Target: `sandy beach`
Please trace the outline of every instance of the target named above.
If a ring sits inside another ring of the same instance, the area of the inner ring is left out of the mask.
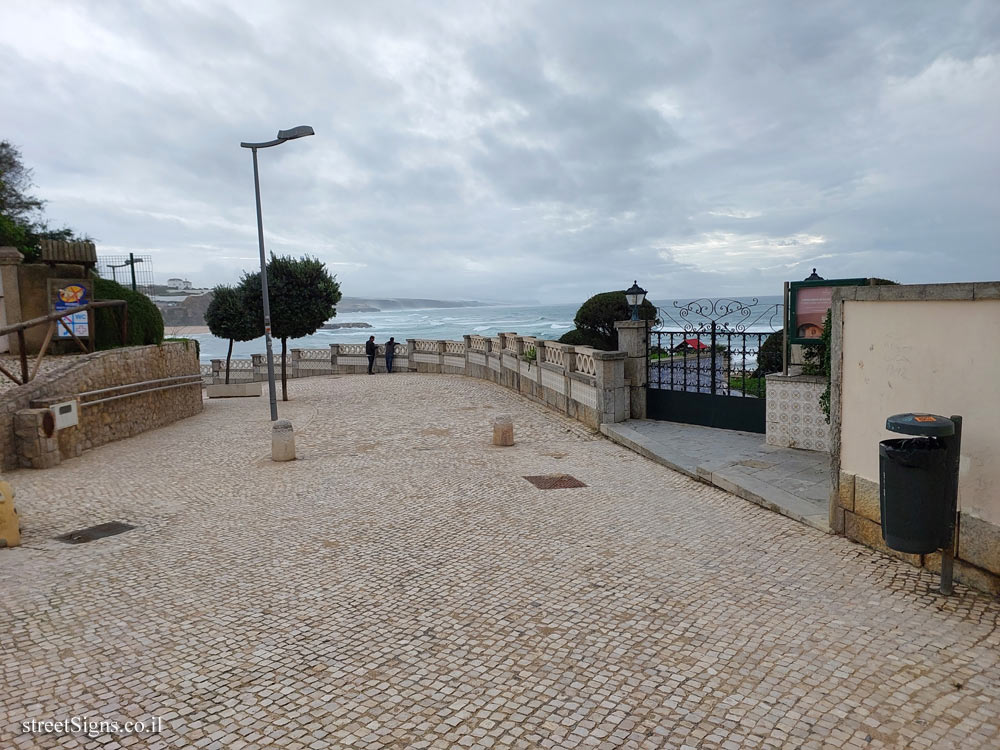
[[[164,329],[165,336],[170,337],[181,337],[194,334],[209,334],[211,330],[206,326],[165,326]]]

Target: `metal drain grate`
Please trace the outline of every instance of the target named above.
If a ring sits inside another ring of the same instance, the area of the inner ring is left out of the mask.
[[[61,536],[56,537],[57,540],[73,544],[79,544],[89,542],[98,539],[119,534],[135,528],[134,526],[120,522],[108,522],[72,532]]]
[[[553,489],[586,487],[587,485],[570,475],[564,474],[551,474],[553,475],[527,476],[522,477],[538,488],[544,490]]]

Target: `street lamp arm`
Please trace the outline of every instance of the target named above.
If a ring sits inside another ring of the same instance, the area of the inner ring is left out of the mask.
[[[253,143],[241,142],[241,147],[253,149],[272,147],[293,139],[314,135],[314,130],[311,126],[301,125],[285,130],[279,130],[276,139],[271,141],[259,143]]]
[[[285,141],[281,139],[276,139],[268,142],[255,143],[241,142],[240,147],[254,149],[265,148],[279,145]]]

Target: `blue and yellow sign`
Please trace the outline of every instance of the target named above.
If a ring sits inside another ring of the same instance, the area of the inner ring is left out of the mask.
[[[86,287],[80,284],[70,283],[57,289],[54,304],[55,311],[58,312],[78,307],[87,304],[91,301]],[[66,325],[58,325],[57,336],[64,338],[71,338],[70,331],[79,338],[89,338],[89,316],[87,311],[82,311],[65,317],[61,319]]]

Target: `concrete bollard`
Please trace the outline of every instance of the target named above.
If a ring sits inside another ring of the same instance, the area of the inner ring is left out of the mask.
[[[14,505],[14,491],[10,484],[4,481],[0,481],[0,547],[15,547],[20,545],[19,518]]]
[[[296,459],[293,427],[289,420],[278,420],[273,423],[272,434],[272,461],[290,461]]]
[[[497,446],[514,446],[514,435],[513,422],[511,417],[507,415],[501,415],[493,419],[493,444]]]

